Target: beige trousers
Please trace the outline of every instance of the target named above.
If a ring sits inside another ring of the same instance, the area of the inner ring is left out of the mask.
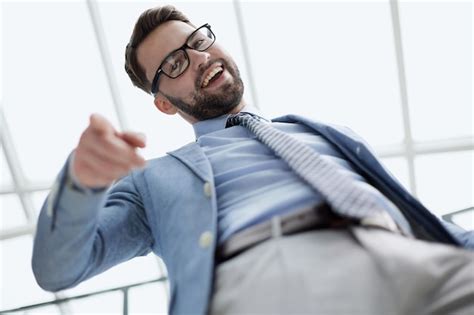
[[[210,303],[209,314],[344,314],[350,315],[429,314],[474,314],[474,253],[449,246],[410,239],[386,231],[356,226],[349,229],[329,230],[318,230],[274,238],[250,249],[232,259],[217,266],[215,272],[214,293]]]

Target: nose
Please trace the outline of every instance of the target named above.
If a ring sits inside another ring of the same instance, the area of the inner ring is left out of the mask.
[[[189,49],[188,48],[187,52],[190,59],[191,66],[194,71],[198,71],[200,67],[208,62],[211,56],[209,52],[207,51],[200,51]]]

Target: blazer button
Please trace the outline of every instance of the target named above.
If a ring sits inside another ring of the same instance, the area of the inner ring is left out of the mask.
[[[212,195],[212,191],[211,184],[208,182],[206,182],[203,187],[204,193],[206,197],[211,197]]]
[[[208,231],[205,231],[200,235],[199,244],[201,248],[207,248],[212,245],[213,240],[213,236],[212,232]]]

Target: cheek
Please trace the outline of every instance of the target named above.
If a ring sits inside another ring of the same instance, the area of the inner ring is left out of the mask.
[[[195,79],[191,77],[190,73],[186,73],[176,79],[167,78],[167,83],[163,82],[162,86],[162,90],[164,93],[174,97],[178,97],[184,99],[191,99],[195,92],[196,92],[195,87]]]
[[[214,44],[213,47],[216,46],[213,51],[213,58],[221,58],[234,62],[234,61],[230,54],[223,48],[219,45],[218,44]]]

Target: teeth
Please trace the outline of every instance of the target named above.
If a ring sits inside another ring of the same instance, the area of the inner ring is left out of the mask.
[[[206,77],[203,82],[202,87],[203,88],[204,88],[208,85],[210,80],[218,73],[224,70],[223,69],[221,66],[217,66],[219,67],[214,68]]]

